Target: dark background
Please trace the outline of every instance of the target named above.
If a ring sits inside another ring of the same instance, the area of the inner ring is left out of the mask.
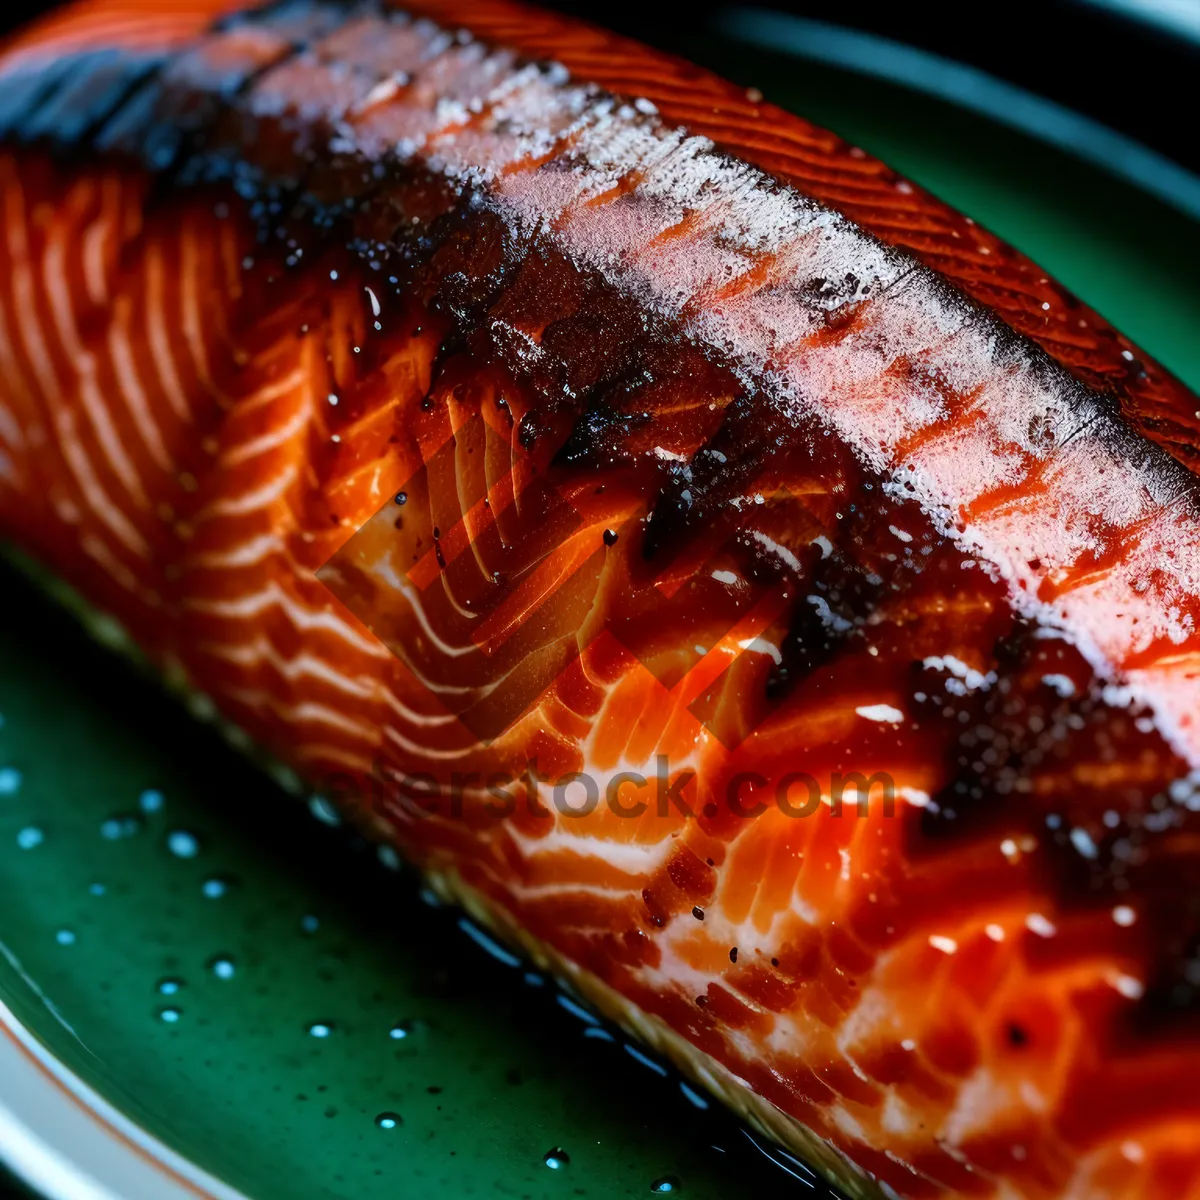
[[[31,1194],[5,1173],[0,1173],[0,1196],[5,1200],[32,1200]]]
[[[906,3],[829,4],[829,0],[757,0],[754,6],[865,30],[974,66],[1097,119],[1193,169],[1200,170],[1200,137],[1190,125],[1196,109],[1196,82],[1200,59],[1200,41],[1190,41],[1151,21],[1120,16],[1088,0],[1006,0],[1002,3],[948,3],[944,0],[910,0]],[[736,7],[720,0],[695,0],[687,6],[686,21],[678,5],[615,0],[604,3],[541,3],[585,17],[666,49],[678,43],[681,25],[700,29],[720,10]],[[703,65],[724,75],[719,55],[709,53]],[[735,80],[750,87],[754,79]]]
[[[1194,132],[1196,78],[1200,62],[1200,41],[1188,41],[1153,23],[1113,14],[1087,0],[1007,0],[1002,4],[959,4],[951,17],[946,1],[911,0],[907,3],[838,5],[800,0],[764,0],[760,6],[867,30],[977,67],[1090,116],[1141,141],[1187,167],[1200,172],[1200,139]],[[726,4],[711,0],[692,0],[682,17],[680,5],[613,0],[606,3],[549,3],[555,7],[667,49],[680,45],[681,27],[700,32]],[[0,34],[55,6],[30,0],[10,0],[0,8]],[[28,1193],[0,1171],[0,1199],[28,1200]],[[705,66],[724,74],[719,47],[709,40],[701,55]],[[737,79],[749,87],[754,79]]]

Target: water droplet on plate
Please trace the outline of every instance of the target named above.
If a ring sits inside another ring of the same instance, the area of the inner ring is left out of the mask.
[[[56,935],[56,940],[59,945],[66,946],[73,945],[76,941],[76,934],[72,930],[63,928],[57,931]]]
[[[218,899],[227,895],[234,885],[232,880],[221,877],[211,877],[203,881],[201,888],[203,896],[210,899]]]
[[[100,832],[103,839],[113,841],[131,838],[137,835],[142,829],[142,820],[136,813],[124,813],[111,816],[101,823]]]
[[[651,1185],[650,1191],[655,1194],[670,1194],[677,1193],[682,1186],[676,1177],[667,1175],[656,1180]]]
[[[390,1130],[397,1128],[402,1123],[402,1119],[399,1114],[392,1112],[385,1112],[379,1114],[375,1119],[375,1123],[379,1129]]]
[[[185,830],[174,830],[169,833],[167,839],[167,847],[170,853],[178,858],[189,859],[196,857],[200,851],[200,843],[195,834]]]
[[[18,847],[23,850],[31,850],[36,848],[44,842],[45,838],[44,832],[37,826],[28,826],[18,832],[16,839]]]
[[[544,1160],[546,1166],[553,1170],[561,1169],[566,1167],[570,1161],[569,1155],[562,1149],[557,1147],[545,1153]]]
[[[398,1041],[406,1040],[414,1035],[417,1029],[417,1025],[414,1021],[405,1020],[396,1022],[389,1030],[388,1035],[390,1039]]]
[[[224,954],[211,959],[208,965],[209,969],[216,978],[222,980],[232,979],[236,973],[236,965],[232,958]]]
[[[300,923],[300,927],[303,933],[310,935],[314,934],[319,930],[320,926],[319,918],[314,915],[309,914],[302,917]]]
[[[94,882],[88,887],[89,894],[96,897],[100,897],[105,895],[107,891],[106,885],[100,882]]]
[[[168,977],[160,980],[156,985],[156,991],[160,994],[166,996],[176,995],[185,986],[183,980],[175,977]]]
[[[341,819],[339,814],[332,804],[326,797],[319,795],[313,795],[309,801],[309,807],[312,814],[315,818],[325,824],[335,827],[341,825]]]
[[[156,789],[145,789],[139,797],[139,806],[142,812],[148,814],[158,813],[164,808],[165,798],[162,792]]]
[[[311,1037],[322,1039],[326,1039],[331,1036],[333,1029],[333,1024],[326,1022],[317,1022],[310,1025],[307,1031]]]
[[[159,1019],[165,1023],[170,1024],[176,1024],[182,1019],[182,1011],[175,1007],[165,1007],[159,1010]]]
[[[19,790],[23,778],[20,771],[12,767],[0,767],[0,795],[13,795]]]

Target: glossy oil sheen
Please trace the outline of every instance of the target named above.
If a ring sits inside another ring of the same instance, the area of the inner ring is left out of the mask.
[[[83,653],[77,638],[20,591],[0,641],[0,764],[21,771],[20,787],[0,802],[0,920],[5,946],[80,1038],[71,1037],[10,967],[0,963],[0,996],[74,1069],[147,1127],[255,1197],[488,1195],[647,1196],[656,1180],[675,1175],[685,1196],[814,1194],[760,1161],[730,1118],[701,1114],[678,1091],[615,1047],[592,1036],[544,989],[529,988],[517,969],[492,961],[457,928],[457,917],[427,909],[407,884],[374,867],[272,790],[264,779],[99,653]],[[791,67],[772,79],[765,63],[756,78],[767,94],[844,132],[1022,246],[1188,380],[1200,379],[1200,361],[1189,339],[1200,301],[1178,264],[1176,218],[1127,189],[973,118],[965,140],[959,115],[879,85],[868,90],[833,71]],[[105,820],[136,811],[142,791],[160,789],[165,806],[127,839],[101,836]],[[191,859],[170,853],[171,831],[193,833],[200,849]],[[208,965],[221,954],[236,964],[232,979],[217,979]],[[34,826],[45,833],[41,846],[20,850],[17,835]],[[205,879],[233,880],[224,897],[204,897]],[[168,1000],[155,987],[168,976],[185,982]],[[1166,296],[1177,304],[1172,319],[1150,319]],[[398,1021],[415,1022],[405,1039],[388,1037]],[[400,1113],[402,1125],[379,1128],[382,1113]],[[170,1026],[160,1018],[165,1007],[179,1008],[181,1019]],[[1050,188],[1039,168],[1048,162],[1056,176]],[[304,933],[305,916],[320,920],[316,933]],[[329,1025],[329,1038],[310,1035],[317,1024]]]

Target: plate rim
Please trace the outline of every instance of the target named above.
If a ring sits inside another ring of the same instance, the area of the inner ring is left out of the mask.
[[[16,1016],[10,1007],[0,998],[0,1164],[44,1200],[250,1200],[245,1195],[214,1177],[125,1115],[65,1065]]]

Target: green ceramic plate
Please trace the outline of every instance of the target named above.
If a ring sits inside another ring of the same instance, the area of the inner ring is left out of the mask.
[[[126,663],[99,647],[15,571],[0,573],[4,612],[0,654],[0,1158],[55,1200],[196,1196],[289,1200],[454,1197],[634,1197],[674,1191],[697,1200],[822,1194],[806,1168],[752,1141],[743,1129],[456,916],[423,900],[419,885],[288,796]],[[1019,245],[1194,385],[1200,385],[1200,283],[1195,222],[1146,191],[990,119],[890,82],[734,44],[728,31],[682,48],[850,137]]]

